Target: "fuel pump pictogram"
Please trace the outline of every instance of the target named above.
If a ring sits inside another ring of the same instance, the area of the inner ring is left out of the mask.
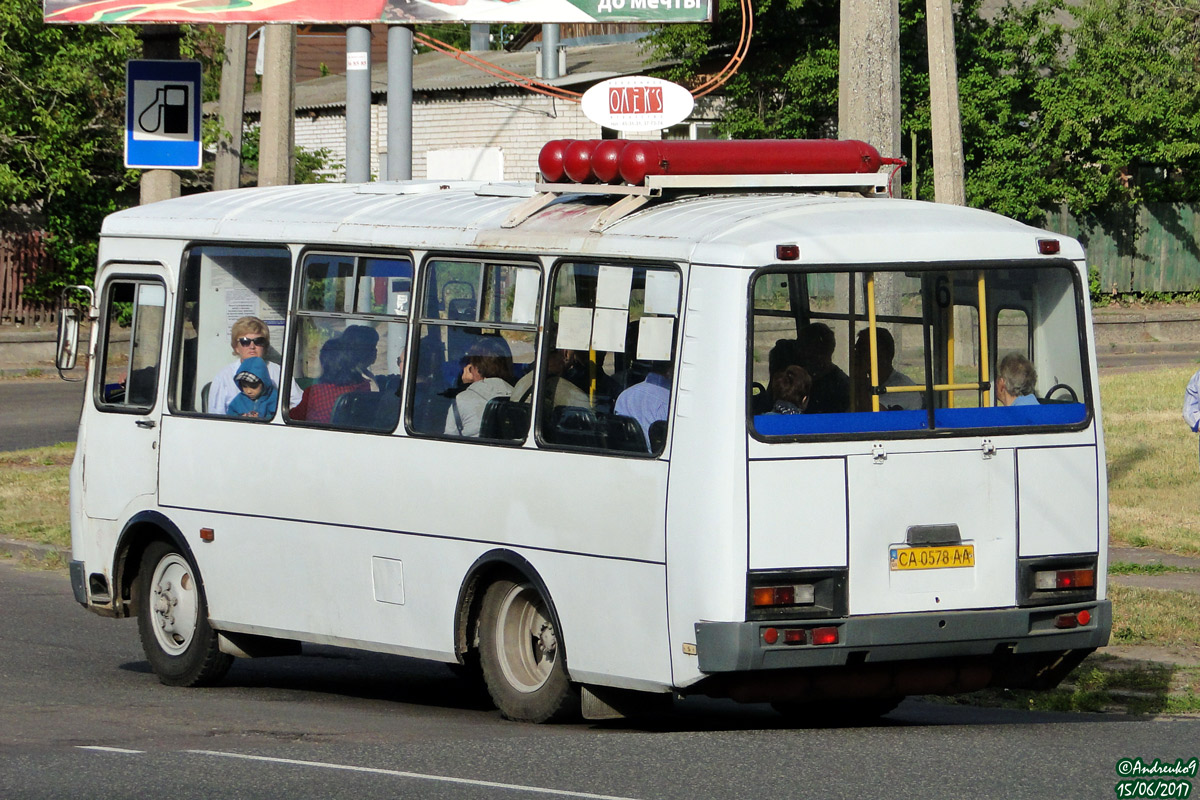
[[[138,125],[144,132],[170,135],[187,135],[189,131],[190,106],[189,99],[191,87],[187,84],[168,84],[157,88],[153,100],[141,110],[138,116]]]

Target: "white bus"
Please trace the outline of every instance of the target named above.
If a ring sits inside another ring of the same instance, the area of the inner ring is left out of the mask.
[[[529,721],[618,715],[693,693],[770,704],[788,714],[884,714],[905,696],[1005,687],[1050,688],[1109,637],[1105,461],[1084,254],[1076,241],[979,210],[888,198],[884,174],[652,176],[641,186],[419,182],[277,187],[195,195],[119,212],[104,221],[95,288],[88,385],[71,476],[72,584],[77,601],[99,615],[137,618],[147,660],[164,684],[217,683],[234,657],[294,653],[309,642],[433,659],[480,674],[505,717]],[[230,380],[249,352],[271,364],[277,400],[256,417],[229,411]],[[60,367],[70,367],[78,328],[66,314]]]

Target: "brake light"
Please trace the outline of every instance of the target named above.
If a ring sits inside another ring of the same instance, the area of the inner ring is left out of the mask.
[[[815,600],[815,594],[814,587],[810,584],[801,584],[799,585],[767,586],[753,587],[751,591],[751,606],[757,608],[813,604]]]
[[[822,627],[811,630],[812,638],[813,645],[829,645],[838,643],[838,627]]]
[[[1081,589],[1094,587],[1095,583],[1095,569],[1089,568],[1085,569],[1040,571],[1035,574],[1035,588],[1040,591]]]

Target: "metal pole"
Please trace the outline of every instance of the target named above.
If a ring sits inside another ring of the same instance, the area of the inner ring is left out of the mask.
[[[559,24],[542,24],[542,48],[541,52],[542,78],[546,80],[551,80],[559,77],[558,45],[559,41]]]
[[[218,140],[213,179],[213,190],[237,189],[240,184],[242,133],[243,126],[247,37],[247,24],[229,24],[225,31],[224,60],[222,67],[219,107],[221,130]]]
[[[410,26],[395,25],[388,28],[387,144],[387,180],[411,180],[412,174],[413,117],[412,110],[413,86],[413,31]]]
[[[474,23],[470,25],[470,51],[486,51],[490,49],[490,26],[485,23]]]
[[[143,48],[143,58],[151,60],[177,60],[181,57],[179,45],[181,34],[178,25],[153,25],[143,27],[139,32]],[[147,204],[180,196],[181,192],[181,184],[179,174],[173,170],[156,169],[143,171],[139,181],[140,204]]]
[[[371,107],[370,66],[370,44],[371,34],[369,26],[347,26],[346,44],[346,183],[364,183],[370,181]]]

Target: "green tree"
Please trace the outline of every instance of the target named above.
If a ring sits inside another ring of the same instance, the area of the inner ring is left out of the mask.
[[[0,208],[22,207],[40,214],[51,236],[50,247],[63,272],[37,290],[43,298],[61,283],[89,280],[96,253],[96,232],[102,217],[120,206],[137,175],[123,168],[124,62],[139,55],[140,48],[134,29],[99,26],[52,26],[44,24],[39,0],[11,0],[0,5]]]

